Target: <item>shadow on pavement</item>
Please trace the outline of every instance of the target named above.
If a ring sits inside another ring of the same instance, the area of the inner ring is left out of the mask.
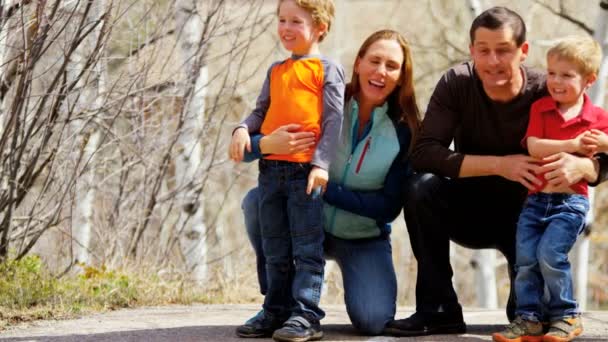
[[[0,337],[0,342],[17,341],[82,342],[137,342],[141,341],[152,342],[165,342],[174,341],[187,342],[191,341],[236,342],[242,342],[246,340],[237,337],[234,333],[236,326],[192,326],[186,327],[125,331],[104,333],[80,334],[71,334],[67,330],[64,335],[47,336],[11,337]],[[412,341],[491,341],[490,335],[504,326],[502,325],[467,325],[467,335],[463,336],[453,335],[443,335],[423,336],[411,338],[360,336],[350,324],[329,324],[322,326],[325,334],[322,341],[401,341],[405,340]],[[608,338],[587,338],[583,335],[576,340],[581,342],[602,341],[608,341]],[[270,339],[246,339],[252,342],[273,341]]]

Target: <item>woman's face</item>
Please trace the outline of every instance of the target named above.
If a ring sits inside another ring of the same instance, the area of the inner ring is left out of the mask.
[[[397,41],[389,39],[381,39],[371,44],[368,48],[363,57],[358,57],[355,63],[355,73],[357,74],[361,89],[359,96],[360,101],[367,101],[376,106],[382,105],[397,86],[400,80],[402,65],[404,61],[403,50]]]

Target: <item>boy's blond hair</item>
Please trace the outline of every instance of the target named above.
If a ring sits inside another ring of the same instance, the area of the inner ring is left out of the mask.
[[[548,50],[547,57],[556,57],[559,59],[564,59],[576,64],[580,72],[584,77],[593,74],[598,75],[602,57],[602,51],[600,46],[593,38],[585,36],[569,36],[562,39],[555,45]]]
[[[327,24],[327,30],[319,38],[319,42],[322,42],[325,37],[330,30],[331,24],[334,18],[335,8],[333,0],[294,0],[297,5],[311,14],[313,21],[313,23],[317,25],[322,24]],[[279,13],[280,5],[286,0],[279,0],[277,8],[277,14]]]

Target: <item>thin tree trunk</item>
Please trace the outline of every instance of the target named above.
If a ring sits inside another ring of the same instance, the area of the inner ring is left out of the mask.
[[[184,67],[187,73],[184,83],[184,94],[183,123],[176,146],[178,154],[175,158],[175,181],[178,192],[176,197],[179,208],[178,218],[176,228],[179,235],[180,248],[188,268],[196,281],[203,282],[207,277],[207,259],[208,249],[206,237],[207,231],[204,220],[204,210],[201,189],[196,188],[194,184],[200,176],[202,151],[201,140],[205,109],[205,97],[207,92],[208,72],[204,57],[206,46],[202,46],[203,42],[204,27],[200,11],[195,0],[178,0],[175,4],[175,19],[180,51]]]
[[[74,260],[86,264],[90,263],[91,236],[94,226],[95,207],[94,203],[97,191],[96,180],[97,152],[101,142],[101,136],[96,123],[96,119],[87,120],[81,119],[74,121],[74,128],[78,133],[78,141],[81,149],[79,159],[83,163],[76,181],[73,209],[72,225]],[[77,99],[78,103],[76,113],[90,112],[99,114],[103,105],[106,85],[106,70],[103,58],[99,58],[96,63],[92,65],[90,70],[83,70],[87,57],[93,53],[101,36],[101,30],[106,26],[101,24],[95,29],[95,33],[89,36],[78,49],[74,55],[73,73],[78,74],[84,71],[85,75],[78,86],[83,88]],[[95,0],[88,14],[88,21],[104,20],[99,17],[107,12],[106,0]],[[102,51],[99,56],[103,56]]]
[[[496,250],[492,249],[483,249],[481,250],[476,250],[473,257],[476,266],[475,279],[477,304],[481,307],[491,309],[495,309],[498,307],[498,303],[496,283],[496,274],[495,270],[496,264]]]

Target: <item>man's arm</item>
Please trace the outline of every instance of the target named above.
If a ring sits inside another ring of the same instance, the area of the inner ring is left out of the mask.
[[[535,176],[535,172],[538,168],[536,159],[523,155],[495,156],[487,155],[472,155],[459,153],[449,149],[451,143],[460,124],[462,113],[457,102],[460,95],[451,90],[449,82],[456,82],[454,71],[448,71],[437,84],[430,101],[423,121],[421,134],[411,156],[412,163],[414,170],[421,172],[430,172],[446,177],[454,178],[498,175],[511,180],[519,182],[531,189],[535,188],[531,185],[540,183]]]
[[[589,185],[594,186],[608,179],[608,161],[606,155],[601,154],[594,157],[595,158],[580,157],[567,153],[559,153],[543,159],[544,165],[540,168],[539,172],[545,173],[545,177],[548,181],[548,185],[555,188],[574,184],[584,179],[589,182]]]
[[[457,95],[452,92],[449,86],[449,82],[455,77],[454,72],[450,69],[439,81],[432,95],[421,127],[421,131],[410,157],[414,170],[421,172],[431,172],[446,177],[456,178],[459,174],[460,167],[465,156],[448,148],[455,136],[456,131],[461,119],[456,102]]]
[[[594,159],[594,167],[597,173],[597,178],[590,181],[589,185],[595,186],[607,180],[608,180],[608,154],[603,153],[598,155]]]

